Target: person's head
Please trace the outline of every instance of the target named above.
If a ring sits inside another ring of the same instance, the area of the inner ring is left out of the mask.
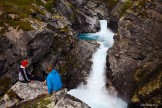
[[[48,74],[49,73],[53,70],[53,69],[51,65],[49,65],[46,70]]]
[[[23,67],[27,67],[29,62],[27,61],[29,60],[23,60],[21,63],[21,64]]]

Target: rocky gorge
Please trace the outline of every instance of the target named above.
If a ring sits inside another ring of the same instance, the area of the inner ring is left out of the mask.
[[[14,0],[1,0],[0,3],[0,61],[0,94],[2,97],[1,102],[2,104],[7,90],[12,91],[10,94],[22,94],[17,92],[13,87],[22,85],[17,80],[17,75],[20,64],[23,59],[29,59],[30,63],[29,71],[34,74],[44,78],[43,72],[45,72],[47,66],[51,64],[56,67],[60,74],[65,88],[72,89],[76,87],[82,82],[86,83],[87,78],[89,74],[92,63],[91,58],[98,45],[95,41],[90,41],[78,40],[77,34],[95,32],[100,29],[98,20],[104,19],[109,21],[109,26],[116,34],[114,37],[114,45],[107,52],[106,84],[108,91],[116,92],[118,96],[127,101],[129,107],[149,107],[147,106],[160,107],[162,104],[162,91],[161,93],[162,85],[162,73],[161,75],[162,67],[162,43],[162,30],[161,32],[162,24],[162,0],[119,0],[61,0]],[[68,102],[63,101],[59,98],[55,105],[61,101],[65,108],[67,103],[73,103],[72,107],[81,108],[87,108],[88,106],[77,99],[80,104],[75,104],[74,99],[69,97],[62,100],[67,100]],[[22,106],[24,102],[20,99],[24,99],[28,101],[23,97],[15,99],[17,100],[10,107],[14,106],[16,104]],[[41,93],[37,92],[43,100],[44,104],[47,97],[43,95],[44,89],[41,89]],[[52,101],[56,99],[51,96],[47,101]],[[35,99],[37,103],[37,96],[29,100]],[[48,105],[43,107],[54,107]],[[39,81],[35,83],[39,85]],[[18,91],[21,88],[17,88]],[[11,95],[13,98],[15,95]],[[38,100],[39,103],[42,100]]]

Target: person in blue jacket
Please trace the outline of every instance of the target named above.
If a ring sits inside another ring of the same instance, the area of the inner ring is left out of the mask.
[[[62,87],[62,82],[60,76],[58,72],[51,67],[53,66],[49,66],[47,69],[48,76],[47,77],[45,82],[43,82],[47,84],[48,92],[48,94],[53,94],[51,93],[55,92],[59,91]]]

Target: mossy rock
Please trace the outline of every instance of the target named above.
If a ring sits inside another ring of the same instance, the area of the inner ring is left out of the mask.
[[[0,19],[1,21],[0,26],[5,27],[3,26],[8,25],[14,27],[19,27],[17,28],[22,29],[26,31],[33,30],[33,28],[31,26],[30,22],[25,19],[31,18],[29,17],[32,15],[33,11],[37,13],[38,14],[44,15],[45,13],[41,10],[40,10],[38,6],[42,5],[43,6],[44,6],[44,2],[43,4],[41,0],[1,0],[0,2],[1,10],[4,12],[2,13],[4,14],[0,15]],[[13,14],[14,15],[18,17],[13,19],[10,16],[9,18],[9,14]],[[37,5],[32,5],[35,3]]]
[[[46,94],[41,94],[43,95],[39,95],[37,98],[27,101],[21,103],[13,106],[10,108],[47,108],[47,105],[51,103],[52,101],[52,94],[51,96]]]
[[[125,14],[128,9],[130,10],[130,9],[133,5],[133,1],[131,0],[126,0],[125,2],[121,4],[120,9],[118,11],[120,17],[121,17]]]
[[[162,63],[160,62],[161,58],[162,57],[158,55],[160,54],[155,53],[157,54],[153,54],[142,66],[137,69],[135,73],[136,89],[131,99],[131,105],[135,104],[136,106],[138,103],[138,106],[142,104],[143,105],[145,105],[144,108],[146,108],[149,106],[145,106],[148,104],[152,105],[161,106],[162,104],[162,96],[161,98],[162,90],[161,92],[162,86]]]
[[[52,12],[52,8],[56,5],[56,0],[45,0],[47,1],[44,5],[45,8],[50,12]]]

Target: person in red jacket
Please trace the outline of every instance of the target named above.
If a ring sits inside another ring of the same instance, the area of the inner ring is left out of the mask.
[[[28,71],[27,69],[29,62],[28,60],[23,60],[21,63],[21,65],[19,69],[19,75],[18,73],[19,79],[19,81],[25,83],[31,82],[32,84],[33,80],[43,81],[43,79],[37,76],[31,75]]]

